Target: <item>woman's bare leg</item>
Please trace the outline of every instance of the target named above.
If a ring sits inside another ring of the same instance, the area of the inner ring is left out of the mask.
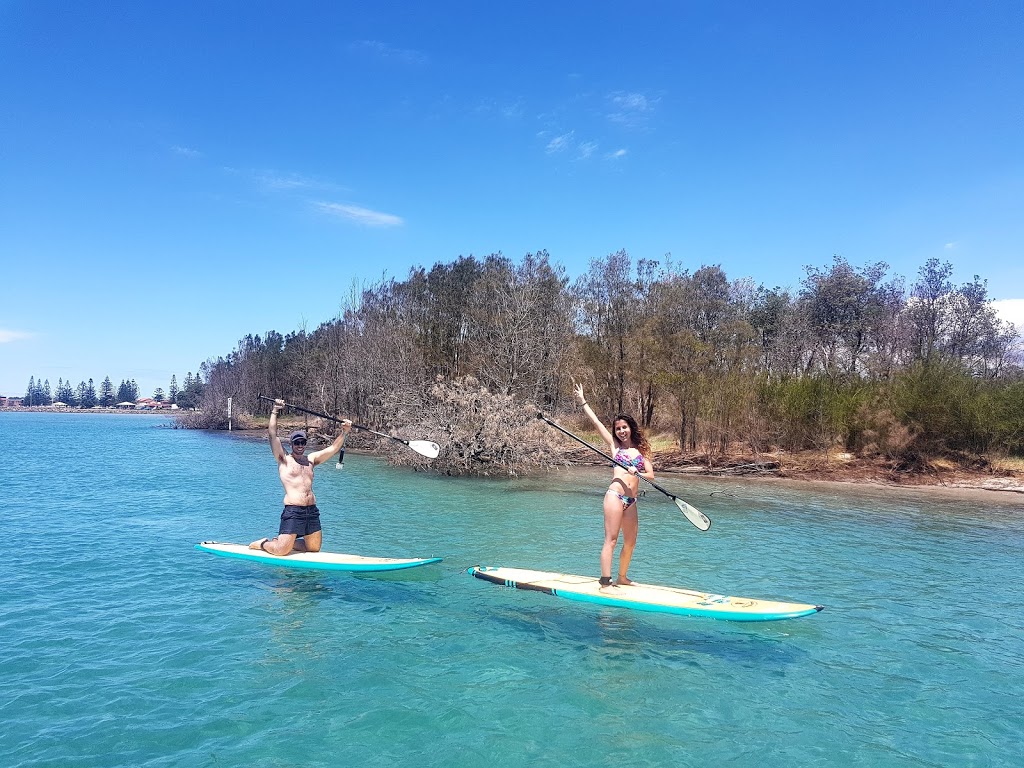
[[[623,520],[623,512],[621,500],[613,494],[607,493],[604,498],[604,526],[605,536],[600,558],[601,577],[611,577],[613,555]]]
[[[627,585],[632,583],[627,574],[638,536],[638,514],[637,505],[635,502],[623,511],[621,523],[623,535],[623,545],[620,553],[618,577],[616,583],[620,585]]]

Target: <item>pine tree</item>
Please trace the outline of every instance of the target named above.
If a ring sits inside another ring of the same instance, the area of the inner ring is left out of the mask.
[[[203,383],[200,375],[196,374],[194,378],[192,373],[188,372],[185,378],[185,387],[178,393],[177,402],[180,408],[193,409],[198,408],[202,398],[203,390]]]
[[[112,383],[108,375],[101,384],[99,398],[99,404],[105,408],[111,407],[115,402]]]
[[[75,405],[75,394],[69,381],[65,381],[59,380],[57,389],[55,393],[56,400],[71,405]]]
[[[90,378],[87,384],[83,385],[84,387],[82,394],[80,398],[79,407],[84,408],[92,408],[96,406],[97,402],[97,395],[93,379]]]
[[[24,404],[27,406],[31,406],[36,405],[35,400],[35,388],[36,388],[34,376],[30,376],[30,378],[24,399]]]
[[[153,395],[153,399],[158,402],[163,402],[165,395],[163,389],[158,386],[154,391]]]
[[[177,384],[175,375],[172,375],[168,392],[168,398],[171,403],[176,403],[179,390]]]

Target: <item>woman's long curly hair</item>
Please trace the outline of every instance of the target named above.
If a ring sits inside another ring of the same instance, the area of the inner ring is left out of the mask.
[[[636,448],[642,455],[649,456],[651,452],[651,447],[647,439],[632,416],[624,413],[617,414],[612,422],[612,436],[617,448]],[[627,446],[620,445],[618,439],[615,435],[615,424],[620,420],[625,421],[630,428],[632,444]]]

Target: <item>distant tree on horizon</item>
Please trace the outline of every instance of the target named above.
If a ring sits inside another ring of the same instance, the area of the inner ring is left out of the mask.
[[[85,409],[94,408],[97,404],[97,395],[93,379],[90,378],[87,383],[83,381],[78,386],[77,392],[78,400],[78,407]]]
[[[116,402],[114,395],[113,386],[109,376],[106,376],[101,384],[99,396],[99,405],[104,408],[112,406]]]
[[[201,377],[198,373],[193,377],[192,373],[188,372],[184,380],[184,386],[178,393],[175,401],[182,409],[194,409],[198,407],[202,399],[204,388],[203,382]]]
[[[179,390],[176,379],[176,375],[172,374],[169,387],[168,394],[168,398],[171,403],[176,403]]]
[[[165,393],[161,387],[157,387],[154,391],[152,398],[158,402],[162,402],[165,398]]]
[[[139,396],[138,388],[134,380],[128,381],[122,380],[118,390],[117,398],[118,402],[128,402],[135,403]]]
[[[59,379],[57,388],[55,394],[56,401],[65,403],[70,406],[75,406],[78,402],[74,391],[69,381],[65,381]]]
[[[49,405],[53,402],[50,391],[50,387],[48,379],[43,382],[38,381],[34,376],[30,376],[30,380],[22,403],[29,406],[38,406]]]

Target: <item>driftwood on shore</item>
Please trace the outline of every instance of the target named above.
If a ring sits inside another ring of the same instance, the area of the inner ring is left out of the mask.
[[[654,458],[655,467],[657,472],[686,473],[721,476],[726,475],[777,474],[782,471],[781,463],[776,460],[766,460],[732,459],[724,458],[717,464],[709,464],[701,458],[685,456],[677,452],[656,452]],[[610,466],[610,461],[603,460],[591,451],[574,448],[564,452],[563,456],[567,464],[595,466]]]
[[[709,474],[718,474],[741,475],[761,473],[778,473],[781,469],[781,464],[777,461],[758,461],[748,463],[722,466],[713,468],[704,468],[704,471]]]
[[[724,460],[717,464],[712,464],[680,456],[656,456],[657,462],[656,466],[659,471],[720,476],[724,475],[777,474],[781,471],[781,463],[776,460],[747,461],[743,460]]]

